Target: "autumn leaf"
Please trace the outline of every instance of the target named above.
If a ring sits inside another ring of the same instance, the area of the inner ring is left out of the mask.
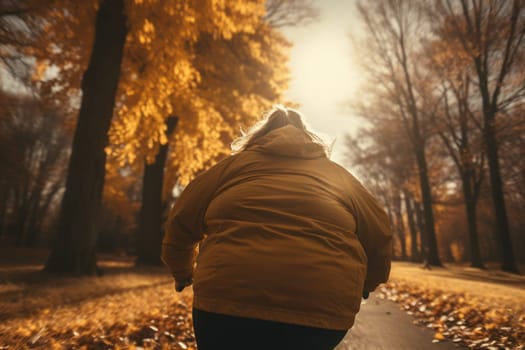
[[[424,287],[411,283],[396,280],[395,282],[390,282],[381,288],[381,297],[397,302],[408,313],[416,318],[415,323],[427,326],[435,330],[433,342],[437,342],[448,339],[455,343],[462,344],[472,349],[484,349],[492,347],[496,349],[520,349],[521,345],[525,344],[525,328],[523,324],[523,315],[496,304],[486,305],[482,300],[464,293],[456,293],[436,288]]]

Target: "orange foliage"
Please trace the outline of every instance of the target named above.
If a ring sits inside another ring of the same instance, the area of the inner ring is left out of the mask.
[[[212,160],[227,153],[227,142],[231,141],[241,123],[247,123],[279,98],[286,85],[286,56],[283,51],[289,45],[278,32],[263,22],[264,1],[238,2],[204,1],[193,4],[155,1],[138,2],[129,7],[130,30],[123,66],[124,75],[120,85],[120,104],[110,132],[110,146],[107,150],[122,166],[145,158],[149,162],[153,161],[159,146],[169,141],[165,135],[165,119],[172,115],[180,118],[172,143],[173,151],[168,164],[173,171],[168,172],[181,183],[185,183]],[[168,179],[168,183],[174,185],[175,179]]]
[[[173,137],[173,146],[177,151],[171,155],[169,165],[183,184],[215,159],[228,152],[227,145],[242,125],[250,124],[260,113],[278,100],[287,86],[287,49],[290,45],[278,30],[265,22],[265,0],[242,1],[208,0],[189,2],[150,0],[131,0],[126,2],[126,13],[129,26],[114,117],[109,136],[110,141],[106,151],[119,166],[144,160],[153,161],[159,146],[169,142],[165,134],[165,118],[177,115],[180,119],[177,131]],[[46,98],[54,104],[74,110],[78,109],[80,81],[90,54],[94,31],[93,24],[98,5],[96,0],[77,2],[54,0],[44,6],[34,8],[34,15],[44,22],[35,33],[35,40],[26,53],[37,57],[39,70],[34,73],[35,83]]]
[[[114,115],[106,149],[108,157],[108,184],[104,194],[106,203],[130,216],[133,211],[132,205],[124,202],[123,189],[130,184],[117,184],[125,180],[118,168],[153,161],[160,146],[170,142],[171,148],[167,164],[165,198],[175,183],[185,184],[196,174],[229,152],[229,144],[239,133],[241,127],[249,125],[265,110],[280,99],[288,83],[287,53],[290,44],[278,30],[267,23],[265,17],[265,0],[242,1],[206,0],[192,2],[149,0],[128,0],[126,4],[128,30]],[[64,0],[50,0],[47,6],[35,7],[33,15],[44,23],[35,32],[35,40],[25,53],[38,58],[33,78],[43,97],[51,103],[69,109],[75,114],[80,100],[80,83],[90,55],[94,32],[94,20],[99,1],[95,0],[72,2]],[[166,136],[165,119],[171,116],[179,117],[178,127],[169,140]]]
[[[449,265],[445,268],[424,269],[418,265],[406,263],[393,263],[392,270],[389,283],[379,289],[379,296],[399,303],[402,309],[416,318],[415,323],[427,326],[435,331],[434,342],[446,339],[472,349],[520,349],[525,340],[525,288],[525,277],[490,269],[483,270],[457,265]]]
[[[415,323],[424,325],[435,330],[434,343],[447,339],[455,343],[464,345],[471,349],[502,348],[518,348],[525,340],[525,319],[523,315],[513,313],[511,309],[500,306],[486,304],[481,300],[476,299],[462,293],[457,293],[436,289],[422,288],[416,285],[398,281],[389,283],[380,290],[383,297],[402,304],[404,310],[417,318]]]

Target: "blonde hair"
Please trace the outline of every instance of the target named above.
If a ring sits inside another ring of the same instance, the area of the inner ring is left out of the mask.
[[[244,150],[253,144],[257,140],[271,131],[287,125],[291,125],[303,131],[311,140],[313,142],[320,145],[323,149],[328,159],[331,153],[331,145],[329,145],[320,137],[308,129],[304,121],[301,113],[297,110],[280,105],[274,105],[272,109],[263,114],[263,118],[247,130],[246,132],[242,131],[242,135],[236,139],[231,144],[232,154],[238,153]]]

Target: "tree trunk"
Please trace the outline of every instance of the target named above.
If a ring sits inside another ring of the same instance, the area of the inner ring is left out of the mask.
[[[23,197],[20,204],[17,208],[17,221],[15,228],[16,239],[15,243],[18,248],[24,245],[26,229],[26,223],[28,219],[29,205],[28,199],[25,197],[26,193],[23,193]]]
[[[163,210],[162,195],[164,172],[164,168],[168,152],[169,143],[165,144],[160,147],[153,164],[145,164],[142,194],[142,204],[140,214],[139,228],[136,265],[162,265],[160,257],[161,253]],[[177,125],[178,117],[172,117],[167,119],[167,137],[169,137]]]
[[[37,218],[40,213],[39,211],[43,189],[43,187],[38,185],[32,186],[31,191],[27,200],[27,204],[24,211],[24,217],[23,222],[21,222],[20,228],[22,231],[22,238],[21,245],[25,247],[31,247],[35,243],[37,234],[36,230],[34,230],[34,224]]]
[[[394,227],[394,223],[392,210],[392,206],[391,199],[388,193],[384,193],[383,197],[386,204],[386,210],[389,221],[391,227]],[[397,256],[394,254],[396,253],[395,248],[393,243],[392,246],[392,257],[397,260]]]
[[[477,201],[472,185],[473,181],[471,173],[464,172],[461,177],[462,179],[462,184],[465,206],[467,221],[468,225],[470,258],[472,267],[485,269],[481,256],[477,230],[476,211]]]
[[[30,175],[27,173],[25,173],[17,187],[17,199],[15,208],[16,212],[16,223],[14,227],[13,227],[15,235],[15,245],[18,247],[22,246],[25,238],[25,224],[28,217],[30,198],[31,194],[30,192],[31,188],[30,183]]]
[[[406,244],[405,233],[405,228],[401,210],[401,198],[400,193],[396,193],[394,200],[394,208],[396,219],[396,231],[398,235],[400,241],[401,249],[401,260],[407,260]]]
[[[427,247],[428,247],[425,229],[423,213],[422,205],[420,202],[414,201],[414,205],[416,217],[417,226],[419,227],[420,236],[421,240],[421,250],[420,248],[421,256],[422,260],[426,261],[428,253],[428,251]]]
[[[428,175],[426,157],[424,153],[424,147],[418,147],[416,150],[416,156],[419,173],[420,186],[422,193],[424,222],[427,253],[425,259],[426,264],[434,266],[442,266],[438,252],[437,242],[434,224],[434,218],[433,214],[431,190]]]
[[[40,227],[37,227],[37,222],[39,222],[41,216],[45,214],[42,210],[42,193],[43,189],[39,189],[37,193],[36,197],[31,204],[30,214],[27,222],[25,226],[25,234],[24,247],[32,247],[36,246],[37,239],[41,229]]]
[[[5,233],[6,234],[8,206],[9,200],[9,190],[5,184],[4,182],[0,182],[0,239],[1,241]]]
[[[56,242],[46,264],[46,270],[53,272],[86,275],[97,273],[95,252],[105,172],[105,149],[108,139],[107,135],[112,117],[120,74],[120,68],[127,31],[123,0],[102,0],[96,17],[94,44],[89,64],[82,81],[82,100],[69,163],[65,194],[62,201]]]
[[[13,214],[16,213],[17,200],[16,197],[16,190],[12,188],[8,190],[6,197],[4,216],[2,220],[2,225],[3,239],[10,241],[12,237],[11,238],[12,234],[11,230],[12,228],[13,216],[16,220],[16,215]]]
[[[496,220],[496,228],[498,235],[500,244],[502,263],[502,270],[514,273],[519,273],[516,263],[511,241],[510,230],[506,210],[500,167],[499,163],[498,146],[495,134],[494,125],[494,117],[495,113],[491,111],[485,111],[484,122],[484,134],[487,151],[487,156],[489,167],[492,199]]]
[[[40,214],[34,217],[34,222],[31,223],[30,228],[34,229],[36,233],[41,233],[43,230],[43,223],[45,219],[49,216],[49,209],[55,197],[59,192],[63,186],[62,187],[62,182],[58,179],[51,187],[46,196],[42,201],[41,205],[38,210]],[[35,246],[36,241],[36,237],[30,236],[26,245],[30,247]]]
[[[412,200],[409,195],[407,191],[404,191],[404,197],[406,210],[407,212],[408,224],[411,237],[411,262],[420,262],[421,260],[420,254],[418,249],[417,240],[417,233],[416,224],[414,220],[414,212]]]

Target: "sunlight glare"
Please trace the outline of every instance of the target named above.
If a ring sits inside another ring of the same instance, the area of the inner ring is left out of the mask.
[[[308,26],[292,28],[285,30],[285,34],[293,44],[290,56],[291,81],[286,95],[287,99],[300,104],[299,110],[305,115],[308,122],[315,130],[324,134],[331,140],[336,139],[332,159],[342,163],[344,150],[343,141],[345,134],[351,133],[356,130],[356,121],[348,107],[348,101],[356,95],[363,78],[357,59],[358,53],[353,51],[348,34],[360,29],[357,25],[355,10],[351,1],[347,3],[341,3],[333,1],[322,2],[318,1],[322,14],[321,19],[317,22]]]

